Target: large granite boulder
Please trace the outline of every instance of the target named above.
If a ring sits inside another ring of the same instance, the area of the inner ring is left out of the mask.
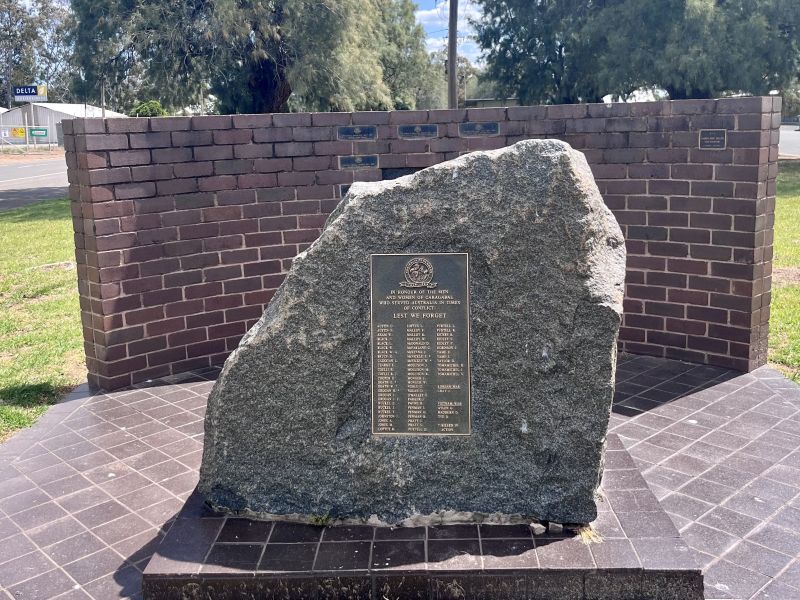
[[[325,515],[336,518],[377,518],[388,523],[445,510],[517,514],[536,519],[573,523],[592,522],[611,404],[625,270],[624,238],[612,214],[604,205],[584,156],[560,141],[524,141],[502,150],[473,153],[393,181],[353,185],[326,225],[319,239],[295,260],[290,273],[261,318],[229,358],[209,398],[199,490],[217,509],[265,516],[278,514]],[[370,254],[468,253],[471,321],[472,432],[464,436],[378,436],[371,434],[370,295]]]

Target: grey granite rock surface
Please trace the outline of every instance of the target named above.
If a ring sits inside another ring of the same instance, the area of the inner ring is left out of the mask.
[[[328,515],[335,518],[371,517],[393,524],[413,515],[446,510],[517,514],[558,522],[587,523],[597,515],[594,497],[602,469],[602,456],[612,398],[617,335],[622,309],[625,255],[620,227],[604,204],[583,155],[562,142],[530,140],[501,150],[473,153],[393,181],[354,184],[313,246],[297,257],[285,281],[262,316],[227,361],[209,399],[199,489],[211,504],[222,510],[260,514]],[[375,436],[370,433],[370,253],[470,253],[472,385],[472,435],[460,437]]]

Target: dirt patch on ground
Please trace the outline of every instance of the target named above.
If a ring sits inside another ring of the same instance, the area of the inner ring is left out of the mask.
[[[64,158],[64,149],[58,149],[50,151],[45,150],[41,150],[19,153],[7,151],[0,151],[0,164],[23,163],[32,162],[40,160],[50,160]]]
[[[778,286],[793,285],[800,285],[800,267],[773,267],[773,283]]]

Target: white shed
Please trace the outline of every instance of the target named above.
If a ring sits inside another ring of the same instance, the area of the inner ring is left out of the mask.
[[[15,137],[12,130],[16,128],[47,128],[47,135],[43,137],[28,137],[29,143],[63,143],[63,139],[59,134],[62,120],[80,117],[102,117],[102,109],[93,105],[83,104],[53,103],[29,103],[4,112],[0,112],[0,145],[17,144],[25,144],[25,137]],[[126,115],[106,109],[106,118],[124,118]]]

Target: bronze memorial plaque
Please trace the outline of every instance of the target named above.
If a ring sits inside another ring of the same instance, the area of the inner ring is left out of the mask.
[[[371,254],[371,336],[372,358],[372,433],[379,435],[470,435],[471,427],[468,253],[448,253],[444,254]]]

